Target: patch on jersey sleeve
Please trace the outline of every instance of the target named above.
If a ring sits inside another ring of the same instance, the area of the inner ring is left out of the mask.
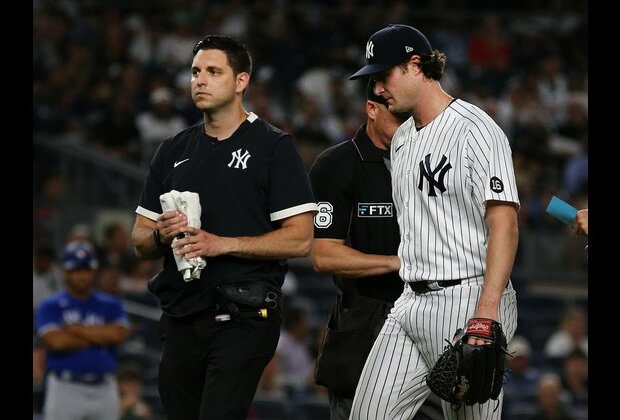
[[[333,207],[331,203],[327,202],[320,202],[316,204],[318,208],[318,213],[315,214],[314,219],[314,225],[318,228],[327,228],[332,225],[333,219]]]
[[[503,183],[498,177],[494,176],[490,179],[490,187],[492,191],[496,193],[500,193],[503,192],[504,188]]]
[[[393,211],[392,203],[358,203],[357,217],[392,217]]]

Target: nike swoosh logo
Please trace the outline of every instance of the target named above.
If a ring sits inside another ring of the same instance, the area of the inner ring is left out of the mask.
[[[396,148],[395,153],[397,153],[399,149],[403,147],[404,145],[404,143],[402,144]]]
[[[189,160],[189,158],[188,158],[186,159],[185,159],[181,161],[175,161],[174,166],[175,168],[181,164]]]

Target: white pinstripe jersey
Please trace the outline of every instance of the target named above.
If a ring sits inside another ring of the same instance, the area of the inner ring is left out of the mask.
[[[482,276],[486,269],[486,252],[488,229],[484,219],[486,199],[519,203],[510,148],[507,137],[496,123],[483,110],[469,103],[459,99],[454,101],[430,123],[418,131],[412,117],[399,127],[393,138],[391,150],[393,195],[401,237],[398,253],[401,263],[399,274],[404,281],[432,281],[461,279]]]

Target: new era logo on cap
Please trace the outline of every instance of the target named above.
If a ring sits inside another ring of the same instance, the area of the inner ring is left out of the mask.
[[[367,64],[357,72],[348,78],[351,80],[382,72],[394,66],[404,62],[414,54],[425,55],[430,55],[432,52],[432,48],[426,36],[417,29],[407,25],[397,24],[391,24],[373,34],[369,39],[366,45],[366,60]]]

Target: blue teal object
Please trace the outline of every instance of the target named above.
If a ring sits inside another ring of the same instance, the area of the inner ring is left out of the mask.
[[[572,225],[576,216],[578,210],[572,206],[555,196],[553,196],[548,205],[545,211],[558,219],[567,225]]]

